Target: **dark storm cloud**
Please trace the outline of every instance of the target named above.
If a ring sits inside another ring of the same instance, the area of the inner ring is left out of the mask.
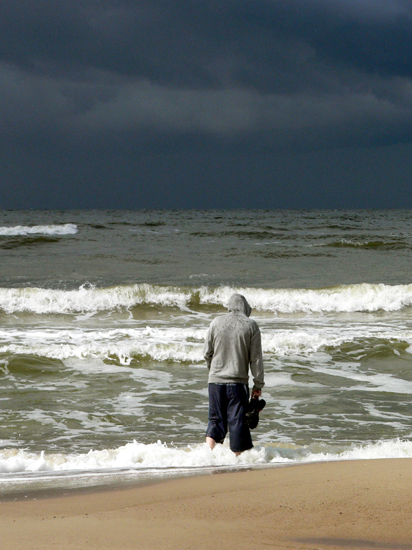
[[[408,51],[411,41],[411,9],[408,3],[389,1],[365,2],[361,0],[332,1],[318,0],[253,0],[244,1],[234,0],[201,2],[184,0],[174,3],[158,0],[152,2],[134,1],[69,2],[64,0],[42,0],[32,3],[18,1],[1,3],[0,8],[0,43],[3,60],[24,68],[56,74],[60,71],[65,75],[93,68],[126,76],[145,78],[160,84],[192,87],[251,86],[262,91],[291,90],[317,81],[317,73],[332,69],[322,65],[323,61],[336,59],[350,66],[362,65],[365,70],[379,67],[392,73],[397,69],[410,70],[412,61]]]
[[[318,13],[318,23],[313,21],[311,26],[306,24],[304,33],[316,48],[319,54],[335,63],[354,67],[367,73],[377,73],[388,76],[397,75],[410,76],[412,72],[412,59],[410,54],[412,47],[412,7],[410,2],[394,1],[380,1],[374,2],[354,1],[331,2],[327,4],[322,0],[318,5],[324,9],[324,14]]]
[[[410,97],[411,86],[404,78],[392,83],[378,82],[374,83],[375,93],[368,89],[352,90],[340,93],[334,90],[321,94],[263,94],[247,88],[197,89],[167,87],[144,80],[112,82],[106,75],[95,75],[93,80],[70,81],[27,73],[9,66],[3,67],[0,76],[0,98],[3,105],[9,105],[3,116],[3,132],[12,135],[23,132],[31,135],[43,131],[55,132],[68,137],[79,135],[95,137],[108,132],[146,133],[149,140],[156,134],[203,134],[206,139],[231,137],[243,140],[249,136],[264,136],[271,146],[285,141],[314,140],[318,142],[334,140],[338,142],[349,138],[361,141],[372,135],[379,137],[392,133],[408,134],[412,116]],[[330,130],[322,139],[323,129]]]
[[[89,0],[74,2],[70,0],[3,0],[0,4],[0,140],[12,174],[19,161],[39,150],[46,159],[53,158],[54,170],[58,174],[59,159],[75,159],[76,150],[87,166],[99,165],[100,156],[110,151],[128,151],[129,156],[166,154],[174,148],[187,156],[189,165],[191,151],[207,155],[208,150],[218,151],[223,172],[223,153],[242,155],[283,151],[312,151],[337,147],[407,145],[412,139],[412,2],[399,0],[184,0]]]
[[[101,132],[154,133],[204,133],[206,138],[227,136],[242,139],[264,134],[269,145],[291,140],[297,143],[343,142],[351,137],[357,140],[388,139],[409,139],[412,110],[410,75],[412,68],[412,10],[409,2],[321,1],[214,1],[202,3],[184,0],[177,2],[90,1],[86,2],[52,1],[22,2],[17,0],[0,5],[0,95],[6,132],[38,130],[96,135]]]

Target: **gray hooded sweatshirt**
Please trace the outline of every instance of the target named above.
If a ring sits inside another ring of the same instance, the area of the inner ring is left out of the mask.
[[[264,373],[260,331],[256,322],[250,318],[251,308],[243,295],[233,294],[229,300],[228,307],[228,313],[213,320],[209,329],[204,348],[204,354],[209,371],[208,383],[239,383],[248,384],[249,376],[249,365],[253,377],[254,389],[261,389],[264,385]]]

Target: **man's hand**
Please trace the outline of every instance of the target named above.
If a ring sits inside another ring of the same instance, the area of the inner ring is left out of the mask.
[[[259,389],[254,389],[253,388],[251,397],[254,398],[259,398],[261,395],[262,391]]]

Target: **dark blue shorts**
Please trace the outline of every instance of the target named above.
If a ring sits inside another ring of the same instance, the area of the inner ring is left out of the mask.
[[[206,436],[212,438],[218,443],[222,443],[229,429],[230,439],[230,447],[233,452],[241,452],[249,449],[253,447],[250,431],[245,418],[249,399],[249,390],[247,385],[239,383],[235,384],[221,384],[209,383],[209,423],[207,429]]]

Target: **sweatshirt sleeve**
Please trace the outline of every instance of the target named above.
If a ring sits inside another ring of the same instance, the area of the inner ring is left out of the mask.
[[[253,336],[251,341],[250,358],[250,367],[253,378],[254,385],[252,389],[262,389],[264,385],[264,375],[263,358],[261,342],[261,334],[259,329],[257,326],[257,330]]]
[[[204,357],[206,361],[207,367],[210,370],[211,363],[214,351],[213,347],[213,343],[212,326],[211,326],[208,331],[204,346],[203,353],[204,351]]]

